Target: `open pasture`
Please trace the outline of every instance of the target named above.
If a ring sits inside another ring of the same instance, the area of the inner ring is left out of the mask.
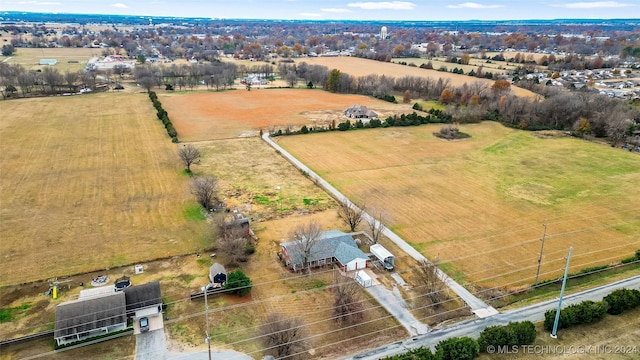
[[[313,58],[298,58],[295,63],[306,62],[311,64],[327,66],[330,69],[337,69],[343,72],[356,77],[374,74],[389,76],[397,78],[405,76],[410,76],[429,77],[435,79],[441,78],[450,80],[450,86],[459,87],[465,83],[469,84],[478,81],[485,83],[489,86],[493,85],[493,80],[470,77],[467,75],[454,74],[449,72],[441,72],[436,70],[424,69],[396,64],[364,59],[355,57],[317,57]],[[535,94],[527,90],[513,86],[511,91],[518,96],[522,96],[535,97]],[[456,64],[449,64],[448,69],[450,70],[454,68]]]
[[[182,174],[175,145],[170,142],[162,125],[155,117],[155,112],[146,94],[105,93],[79,96],[25,99],[0,102],[0,113],[4,114],[0,126],[0,254],[0,286],[99,269],[177,254],[193,252],[209,246],[204,238],[206,223],[200,220],[189,220],[188,210],[197,206],[188,189],[188,178]]]
[[[159,99],[168,113],[178,133],[179,138],[184,141],[197,141],[252,136],[257,135],[260,129],[267,130],[271,127],[279,128],[291,125],[295,130],[303,125],[311,126],[322,125],[326,127],[335,119],[337,124],[345,120],[342,111],[346,108],[355,104],[364,105],[379,113],[381,118],[397,113],[412,111],[410,106],[405,104],[394,104],[366,96],[333,94],[322,90],[296,89],[254,89],[250,91],[244,89],[220,92],[202,92],[194,93],[160,94]]]
[[[100,56],[102,49],[96,48],[17,48],[14,54],[5,61],[9,64],[21,64],[25,69],[32,70],[41,70],[48,65],[39,65],[40,59],[56,59],[58,63],[52,66],[61,72],[82,70],[93,56]],[[0,61],[7,58],[0,56]]]
[[[429,258],[440,262],[445,270],[456,279],[487,285],[518,286],[534,283],[544,224],[548,218],[547,234],[540,276],[541,281],[561,276],[569,246],[574,246],[571,271],[615,262],[632,255],[640,246],[640,214],[637,210],[640,196],[636,189],[640,179],[640,159],[637,155],[594,143],[571,138],[541,138],[532,133],[508,129],[497,123],[486,123],[460,126],[461,130],[473,136],[468,140],[449,142],[437,139],[432,135],[441,125],[316,134],[280,138],[280,144],[354,201],[386,211],[391,215],[387,225]]]

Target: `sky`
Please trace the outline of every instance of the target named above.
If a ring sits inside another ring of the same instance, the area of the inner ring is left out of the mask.
[[[77,13],[188,17],[260,19],[310,20],[508,20],[574,18],[640,18],[640,0],[591,1],[586,0],[435,0],[393,1],[323,0],[128,0],[0,0],[0,11],[19,11],[65,13]]]

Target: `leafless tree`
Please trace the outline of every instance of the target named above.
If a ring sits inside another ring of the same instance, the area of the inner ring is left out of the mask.
[[[206,175],[206,176],[194,178],[192,183],[191,190],[192,193],[196,198],[199,204],[203,206],[206,210],[210,210],[213,206],[215,201],[217,201],[218,183],[217,179],[210,175]]]
[[[609,139],[614,146],[621,142],[625,140],[627,136],[627,132],[632,122],[630,119],[625,119],[620,116],[616,116],[607,123],[606,128],[606,132]]]
[[[358,297],[361,288],[354,279],[340,275],[340,273],[336,271],[334,285],[332,289],[334,296],[334,314],[336,322],[350,325],[355,323],[362,319],[363,315],[362,311],[363,307]]]
[[[179,156],[182,161],[186,167],[187,173],[191,173],[190,167],[195,161],[201,157],[201,151],[197,148],[191,144],[187,144],[180,148],[179,152]]]
[[[295,249],[299,252],[302,259],[302,264],[305,274],[309,272],[312,251],[319,241],[322,230],[321,226],[317,221],[312,221],[307,224],[300,224],[294,229],[290,237],[295,244]]]
[[[369,232],[374,244],[378,242],[382,233],[383,233],[386,228],[383,221],[386,221],[386,217],[385,213],[381,210],[376,210],[374,209],[370,211],[371,217],[367,219],[367,223]]]
[[[366,209],[364,205],[358,206],[350,202],[344,201],[340,201],[338,209],[338,216],[350,227],[350,231],[354,232],[362,220],[363,218],[363,214]]]
[[[308,350],[309,345],[306,340],[307,334],[302,319],[294,317],[288,317],[280,313],[274,312],[269,314],[263,322],[260,329],[263,344],[265,348],[264,355],[270,355],[278,359],[285,358],[289,359],[302,358],[302,354]]]
[[[421,283],[425,285],[425,290],[429,299],[430,299],[432,304],[437,307],[440,302],[446,298],[445,288],[447,288],[438,275],[437,263],[424,260],[418,263],[420,264],[415,270],[417,277]]]
[[[220,218],[220,222],[218,225],[221,236],[217,243],[218,250],[227,256],[227,266],[237,266],[239,263],[247,260],[247,247],[248,241],[244,233],[244,230],[240,227],[231,225],[222,218]]]

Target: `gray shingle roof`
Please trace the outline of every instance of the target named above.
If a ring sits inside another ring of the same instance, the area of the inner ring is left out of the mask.
[[[123,290],[126,297],[126,309],[128,313],[140,309],[162,304],[160,285],[158,281],[154,281],[145,284],[132,286]]]
[[[308,262],[329,258],[335,258],[343,265],[357,258],[367,259],[367,257],[357,246],[352,236],[339,230],[330,230],[321,234],[319,239],[312,248]],[[291,261],[295,264],[303,265],[303,257],[296,241],[281,244],[286,249]]]
[[[56,308],[56,315],[54,337],[57,338],[78,333],[83,333],[95,329],[123,323],[126,323],[125,306],[126,308],[125,293],[119,292],[110,295],[83,300],[76,300],[60,304]]]

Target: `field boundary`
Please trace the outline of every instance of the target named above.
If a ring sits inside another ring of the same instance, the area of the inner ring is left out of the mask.
[[[285,150],[271,139],[268,132],[263,134],[262,139],[271,146],[295,166],[297,167],[319,186],[325,190],[338,201],[347,203],[351,206],[358,207],[335,188],[292,155]],[[498,311],[473,295],[465,288],[438,268],[438,274],[441,280],[465,302],[478,317],[482,318],[498,314]],[[383,234],[386,236],[404,251],[418,261],[430,261],[411,246],[399,236],[389,229],[385,227]],[[377,220],[364,211],[363,216],[366,221],[373,221],[377,222]]]

